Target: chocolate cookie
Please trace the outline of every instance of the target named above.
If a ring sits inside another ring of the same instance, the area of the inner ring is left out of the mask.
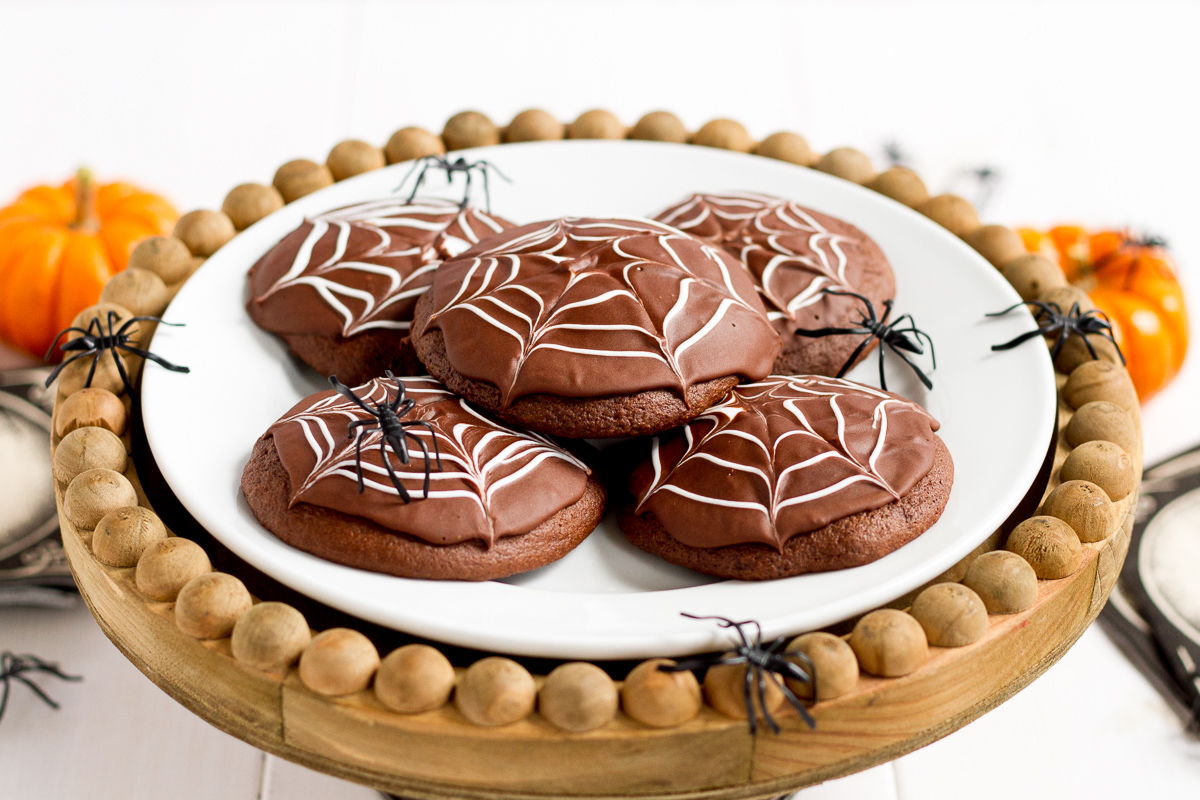
[[[745,268],[726,253],[667,226],[643,219],[567,219],[530,224],[506,232],[441,265],[430,290],[418,303],[412,328],[414,349],[429,371],[454,390],[504,419],[541,432],[576,438],[622,437],[652,433],[675,427],[705,410],[739,380],[764,378],[781,347]]]
[[[428,377],[373,381],[352,391],[362,404],[334,391],[319,393],[299,403],[260,438],[242,475],[242,491],[253,513],[266,528],[288,544],[337,563],[411,578],[488,580],[538,568],[561,558],[590,534],[604,514],[605,489],[581,460],[547,439],[499,425]],[[399,444],[386,440],[373,411],[394,406],[404,427]]]
[[[864,337],[855,335],[808,338],[795,335],[796,330],[829,327],[855,327],[866,310],[860,299],[824,293],[825,289],[856,292],[868,298],[881,315],[884,301],[895,297],[895,278],[886,258],[876,243],[853,225],[781,198],[749,193],[736,193],[721,195],[697,194],[661,213],[655,218],[722,248],[742,261],[748,268],[784,346],[772,370],[779,374],[810,374],[839,375]],[[852,363],[863,360],[876,344],[872,341]]]
[[[425,373],[411,347],[408,334],[416,301],[428,288],[440,262],[513,225],[471,206],[463,208],[447,201],[419,199],[411,203],[391,198],[338,209],[308,220],[261,257],[249,272],[250,297],[246,308],[257,325],[282,337],[300,359],[326,376],[336,374],[355,386],[389,371],[403,375]]]
[[[764,381],[739,386],[725,400],[678,431],[655,437],[630,479],[631,500],[622,511],[619,524],[632,544],[678,565],[723,578],[761,580],[862,565],[878,559],[923,533],[941,516],[953,483],[953,461],[943,442],[934,434],[939,424],[919,406],[890,393],[838,379],[815,376],[773,376]]]

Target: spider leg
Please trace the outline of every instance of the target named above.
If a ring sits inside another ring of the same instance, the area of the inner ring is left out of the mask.
[[[808,338],[818,338],[831,335],[846,335],[870,333],[870,330],[865,328],[850,328],[826,327],[817,329],[798,329],[793,333]]]
[[[884,349],[885,340],[881,338],[878,350],[879,376],[881,389],[887,391],[885,374]]]
[[[754,737],[757,733],[757,714],[754,707],[753,694],[753,672],[752,665],[747,663],[743,681],[743,694],[749,725],[750,735]]]
[[[487,211],[490,215],[491,212],[490,197],[490,188],[488,174],[488,169],[485,162],[480,162],[485,165],[481,171],[481,175],[485,194],[485,203]]]
[[[355,445],[356,468],[358,484],[358,491],[361,495],[365,490],[362,462],[362,441],[364,430],[359,430],[356,436]]]
[[[124,344],[120,344],[113,346],[151,361],[171,371],[179,373],[190,373],[190,368],[186,366],[176,365],[153,353],[147,350]]]
[[[404,435],[414,440],[421,449],[425,466],[424,472],[423,491],[422,499],[428,499],[431,485],[431,465],[428,448],[422,439],[405,431]]]
[[[45,384],[47,388],[51,385],[65,367],[77,360],[84,358],[92,354],[86,351],[74,355],[57,365],[47,378]]]
[[[1006,343],[991,346],[992,351],[1003,351],[1012,349],[1036,337],[1045,335],[1045,334],[1054,330],[1054,326],[1044,326],[1020,335]]]
[[[854,349],[835,377],[839,378],[843,378],[866,348],[875,337],[873,333],[867,332],[866,338]]]
[[[89,335],[89,331],[79,327],[68,327],[59,333],[55,338],[45,355],[43,360],[48,361],[53,353],[59,342],[62,338],[72,332],[78,332],[84,335]]]
[[[92,362],[87,375],[84,385],[85,387],[90,388],[93,379],[100,359],[105,351],[102,349],[91,354],[92,356]]]
[[[902,351],[898,350],[894,347],[891,347],[892,351],[908,365],[918,377],[922,383],[926,388],[931,390],[933,386],[932,382],[917,365],[912,362]],[[881,356],[882,354],[882,346],[881,349]]]
[[[115,346],[106,351],[110,353],[119,374],[128,392],[132,398],[133,392],[133,386],[122,359]]]
[[[381,440],[380,447],[381,459],[387,471],[393,485],[397,490],[401,499],[405,503],[409,503],[411,498],[398,475],[396,473],[387,454],[386,446],[391,440],[386,438]]]

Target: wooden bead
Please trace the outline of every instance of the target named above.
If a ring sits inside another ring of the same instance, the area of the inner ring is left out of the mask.
[[[511,724],[528,716],[534,708],[536,696],[536,684],[531,674],[522,666],[513,660],[497,656],[490,656],[474,663],[463,674],[454,694],[456,707],[469,720],[477,725],[490,727]]]
[[[163,280],[156,274],[147,270],[132,268],[118,273],[109,279],[101,291],[99,299],[103,302],[117,303],[127,308],[136,315],[160,316],[169,301],[169,292]]]
[[[455,114],[447,122],[441,135],[447,149],[451,151],[474,147],[494,145],[500,143],[500,132],[493,122],[485,115],[476,111],[465,111]]]
[[[96,558],[107,565],[124,568],[135,567],[146,549],[150,546],[167,538],[167,532],[159,517],[151,510],[137,506],[128,506],[110,512],[100,519],[93,533],[92,550]]]
[[[1088,403],[1096,401],[1105,401],[1116,404],[1127,411],[1136,407],[1138,403],[1137,395],[1126,370],[1122,367],[1103,360],[1087,361],[1077,367],[1071,372],[1063,389],[1063,397],[1071,407],[1077,409]]]
[[[138,562],[134,582],[141,593],[154,600],[169,602],[175,600],[182,587],[195,577],[212,571],[212,565],[205,551],[193,541],[177,537],[173,537],[157,542],[146,548]]]
[[[1026,610],[1036,602],[1038,593],[1037,576],[1033,568],[1025,559],[1013,552],[1004,550],[983,553],[972,561],[963,580],[963,584],[973,590],[980,598],[989,614],[1011,614]]]
[[[397,130],[390,138],[385,147],[385,155],[388,163],[393,164],[425,157],[432,155],[442,155],[447,151],[441,137],[422,128],[410,126]]]
[[[739,123],[730,119],[716,119],[708,122],[701,127],[692,138],[692,144],[730,150],[747,153],[754,149],[755,143],[753,139],[744,127]]]
[[[155,273],[169,286],[186,279],[194,269],[195,259],[182,241],[172,236],[153,236],[139,242],[130,254],[128,265],[128,269],[142,269]]]
[[[869,183],[876,177],[876,173],[867,155],[856,149],[848,147],[840,147],[828,152],[817,161],[815,169],[855,183],[865,185]]]
[[[990,224],[980,226],[964,236],[964,241],[997,268],[1024,254],[1026,250],[1020,236],[1012,229],[1003,225]]]
[[[1006,545],[1006,549],[1020,556],[1030,564],[1038,578],[1049,580],[1064,578],[1074,573],[1082,564],[1082,545],[1070,526],[1055,517],[1045,516],[1036,516],[1022,522],[1011,532]]]
[[[571,139],[625,139],[627,132],[625,126],[615,115],[608,111],[600,109],[594,109],[585,112],[567,127],[567,137]]]
[[[103,330],[107,333],[110,312],[114,313],[113,322],[114,330],[124,326],[122,325],[135,316],[133,312],[118,303],[101,301],[80,311],[73,319],[70,326],[86,329],[96,320],[103,326]],[[125,332],[133,339],[139,339],[142,333],[141,324],[134,322]],[[81,334],[72,331],[65,339],[69,340],[77,339]]]
[[[54,478],[62,485],[68,484],[78,475],[91,469],[104,469],[123,473],[127,465],[128,456],[125,445],[116,434],[102,427],[89,426],[77,428],[69,433],[60,441],[53,454],[52,467]]]
[[[653,111],[643,116],[635,125],[629,135],[631,139],[661,141],[676,143],[686,143],[688,139],[688,132],[680,119],[672,113],[664,111]]]
[[[706,672],[703,684],[704,697],[707,703],[720,713],[736,719],[748,719],[748,712],[745,696],[745,680],[747,664],[723,664],[709,667]],[[772,714],[780,708],[785,701],[784,693],[773,681],[765,680],[763,696],[766,711]],[[757,691],[751,691],[751,703],[757,716],[764,717],[763,708],[758,701]]]
[[[273,177],[272,185],[278,190],[285,203],[291,203],[313,192],[333,184],[333,175],[327,166],[305,159],[295,159],[280,166]]]
[[[1073,304],[1078,304],[1081,311],[1087,311],[1095,308],[1094,304],[1087,293],[1083,290],[1076,286],[1068,284],[1050,287],[1042,291],[1036,299],[1048,303],[1056,303],[1064,313],[1068,312]]]
[[[422,644],[409,644],[396,649],[383,659],[376,676],[374,688],[377,699],[391,710],[407,714],[426,712],[443,706],[449,699],[455,684],[455,670],[447,658],[436,648]]]
[[[579,662],[561,664],[550,672],[538,694],[538,711],[545,719],[558,728],[573,732],[583,732],[601,727],[613,719],[618,709],[619,699],[616,685],[606,672],[594,664]]]
[[[1121,364],[1121,357],[1115,344],[1106,337],[1099,335],[1088,335],[1086,344],[1083,336],[1071,335],[1063,343],[1059,353],[1054,362],[1057,370],[1064,374],[1070,374],[1075,368],[1088,361],[1099,359],[1115,364]],[[1091,349],[1087,348],[1090,342]]]
[[[193,256],[206,258],[212,255],[236,235],[236,230],[232,221],[224,212],[202,209],[189,212],[180,217],[174,228],[173,235],[185,244]]]
[[[914,208],[929,199],[929,193],[923,181],[915,171],[907,167],[899,166],[893,166],[871,179],[866,185],[873,190],[907,206]]]
[[[1124,449],[1111,442],[1098,440],[1084,443],[1070,452],[1062,466],[1060,476],[1062,481],[1088,481],[1096,485],[1113,501],[1120,501],[1137,488],[1138,478],[1132,458]]]
[[[326,696],[337,696],[355,693],[366,689],[379,666],[380,661],[376,648],[368,638],[358,631],[346,628],[333,628],[318,633],[301,653],[299,665],[299,675],[304,684],[313,691]]]
[[[701,688],[694,674],[690,671],[666,672],[659,669],[659,665],[675,665],[674,661],[666,659],[651,659],[638,664],[627,676],[620,690],[622,708],[626,715],[641,723],[652,727],[663,728],[678,726],[695,717],[702,707]]]
[[[981,226],[976,211],[971,203],[962,197],[952,194],[942,194],[928,199],[917,206],[916,210],[960,238],[968,235]]]
[[[304,615],[292,606],[279,602],[263,602],[253,606],[238,617],[231,634],[231,648],[233,656],[240,662],[259,670],[268,671],[282,670],[294,663],[311,640],[311,633]]]
[[[1064,433],[1068,443],[1076,448],[1087,442],[1099,440],[1113,442],[1127,452],[1132,452],[1137,449],[1139,437],[1135,425],[1127,412],[1120,406],[1114,403],[1103,401],[1094,401],[1085,404],[1078,408],[1064,429]]]
[[[902,611],[884,608],[868,613],[857,622],[850,636],[849,644],[855,653],[862,669],[871,674],[884,677],[896,677],[909,674],[926,661],[928,654],[928,645],[923,628],[912,616]]]
[[[518,142],[548,140],[556,140],[564,138],[566,131],[565,126],[546,111],[539,109],[528,109],[516,115],[504,132],[504,142]]]
[[[194,577],[180,589],[175,604],[175,621],[180,630],[189,635],[201,639],[221,639],[230,635],[238,618],[252,607],[252,598],[241,580],[227,573],[210,572]]]
[[[93,468],[80,473],[71,480],[64,494],[63,511],[69,521],[79,529],[91,530],[110,511],[127,506],[137,505],[137,495],[130,481],[122,473],[106,468]]]
[[[386,165],[386,159],[382,149],[360,140],[345,140],[332,148],[327,158],[326,165],[335,181],[341,181],[359,174],[382,168]]]
[[[858,681],[859,666],[853,650],[842,638],[826,632],[812,632],[797,637],[787,645],[787,652],[802,652],[811,660],[816,679],[817,701],[826,700],[841,696],[853,690]],[[787,686],[799,697],[808,698],[812,697],[812,686],[793,679],[786,679]]]
[[[1067,282],[1060,267],[1042,255],[1034,253],[1027,253],[1004,263],[1000,268],[1001,274],[1016,290],[1023,300],[1035,300],[1049,289],[1065,286]]]
[[[772,134],[758,144],[754,151],[758,155],[803,166],[810,167],[817,162],[818,157],[803,137],[795,133],[784,131]]]
[[[971,644],[983,637],[988,627],[987,610],[981,598],[970,588],[961,584],[947,582],[932,585],[921,591],[914,600],[910,612],[924,630],[929,644],[944,647],[959,647]]]
[[[1091,482],[1079,480],[1069,480],[1057,486],[1045,500],[1039,513],[1061,519],[1073,529],[1081,542],[1088,543],[1103,541],[1113,530],[1116,522],[1115,506],[1103,489]]]
[[[246,183],[237,186],[229,192],[222,205],[222,210],[230,219],[238,231],[243,230],[283,207],[284,203],[283,197],[275,187],[254,183]]]
[[[73,431],[85,427],[100,427],[119,436],[124,433],[127,425],[127,411],[123,403],[117,395],[105,389],[96,387],[82,389],[66,397],[55,415],[55,428],[57,435],[61,438]]]

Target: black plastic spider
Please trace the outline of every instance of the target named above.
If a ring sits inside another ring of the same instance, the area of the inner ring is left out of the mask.
[[[487,212],[491,212],[490,200],[489,173],[493,171],[507,182],[512,183],[495,165],[486,160],[468,162],[464,156],[451,161],[443,156],[431,155],[418,160],[409,171],[397,190],[406,184],[413,173],[417,171],[417,177],[407,201],[411,203],[422,185],[430,168],[437,168],[445,171],[448,186],[452,181],[455,173],[463,173],[466,177],[463,196],[459,208],[465,208],[469,201],[471,190],[472,173],[478,171],[482,176]]]
[[[407,397],[404,383],[396,378],[390,370],[384,374],[397,385],[397,393],[394,399],[381,401],[371,404],[361,398],[334,376],[329,377],[330,385],[341,395],[371,415],[371,419],[355,420],[348,425],[348,437],[355,438],[356,466],[359,494],[365,490],[362,462],[362,438],[365,433],[377,426],[381,431],[380,452],[382,462],[402,501],[407,504],[412,498],[393,468],[387,452],[388,446],[405,466],[412,462],[407,439],[412,439],[420,448],[426,464],[422,499],[429,497],[432,465],[435,460],[438,472],[443,469],[436,437],[431,423],[425,420],[401,420],[415,405],[415,401]],[[422,427],[430,433],[435,457],[431,460],[428,448],[422,439],[408,432],[412,427]]]
[[[1051,357],[1056,359],[1065,343],[1072,335],[1080,336],[1093,359],[1099,358],[1088,336],[1098,335],[1112,343],[1123,365],[1126,360],[1114,337],[1111,321],[1104,312],[1097,309],[1081,311],[1078,302],[1074,302],[1065,314],[1058,303],[1032,300],[1018,303],[1001,311],[987,314],[988,317],[1000,317],[1022,306],[1031,307],[1038,329],[1022,334],[1008,342],[992,346],[992,351],[1002,351],[1012,349],[1029,340],[1039,336],[1056,335],[1056,340],[1051,349]]]
[[[772,732],[778,734],[781,729],[768,710],[765,698],[767,681],[773,682],[811,730],[817,726],[804,704],[787,685],[783,678],[790,678],[809,685],[813,699],[817,697],[816,674],[811,660],[803,652],[788,652],[784,650],[786,637],[780,637],[764,645],[760,623],[752,620],[737,622],[721,616],[697,616],[685,613],[684,617],[699,620],[716,620],[721,627],[736,630],[739,641],[731,653],[718,653],[683,659],[673,664],[660,664],[658,670],[666,672],[690,671],[720,665],[746,664],[743,692],[751,736],[757,734],[758,727],[756,707]],[[756,632],[753,639],[746,634],[745,626],[754,626]]]
[[[0,693],[0,719],[2,719],[6,709],[11,687],[11,681],[15,680],[24,684],[55,711],[59,708],[59,704],[47,695],[41,687],[24,674],[31,672],[42,672],[67,681],[81,681],[81,677],[68,675],[61,672],[57,664],[47,662],[33,655],[17,655],[6,650],[0,657],[0,684],[4,685]]]
[[[977,183],[977,191],[974,205],[978,209],[982,209],[986,206],[999,183],[1001,179],[1001,172],[994,167],[987,164],[963,171]]]
[[[910,160],[907,153],[901,145],[895,139],[887,141],[884,145],[885,158],[890,166],[907,166]]]
[[[70,327],[60,332],[56,337],[45,357],[48,361],[61,339],[69,333],[78,332],[80,336],[65,343],[60,347],[62,353],[75,352],[71,357],[65,359],[47,377],[45,384],[48,388],[65,367],[79,359],[91,356],[93,360],[84,385],[90,387],[100,359],[106,352],[110,352],[127,391],[133,396],[133,385],[121,359],[117,357],[119,350],[150,360],[171,371],[182,373],[190,373],[189,367],[175,365],[148,351],[130,344],[132,336],[128,331],[138,322],[147,321],[180,328],[181,323],[168,323],[155,316],[137,316],[129,318],[117,329],[116,324],[119,318],[115,311],[109,310],[103,322],[99,316],[93,317],[86,328]]]
[[[921,369],[906,356],[905,352],[920,355],[925,353],[921,340],[928,344],[932,363],[932,369],[936,371],[936,357],[932,340],[926,333],[918,329],[911,314],[903,314],[893,322],[888,322],[893,306],[893,299],[884,300],[884,314],[878,318],[873,304],[867,297],[854,292],[827,288],[823,290],[825,294],[856,297],[864,304],[866,311],[862,315],[857,328],[829,327],[811,330],[800,329],[795,331],[796,335],[813,338],[835,335],[865,335],[866,337],[851,354],[836,376],[841,379],[847,373],[870,342],[875,339],[879,339],[879,365],[880,387],[886,391],[887,387],[884,372],[884,344],[888,347],[912,369],[927,389],[933,389],[932,382]],[[901,327],[907,321],[907,327]]]

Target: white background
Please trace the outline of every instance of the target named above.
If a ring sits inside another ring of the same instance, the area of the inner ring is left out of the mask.
[[[1191,307],[1200,310],[1200,233],[1194,187],[1200,183],[1199,5],[1182,3],[850,2],[358,2],[0,3],[0,203],[32,183],[63,181],[80,164],[160,190],[185,210],[219,206],[229,187],[247,180],[268,182],[277,165],[296,156],[321,160],[335,142],[352,136],[382,145],[395,128],[414,123],[436,131],[454,111],[477,107],[501,124],[526,107],[541,106],[567,121],[590,107],[610,108],[629,124],[656,107],[674,110],[693,130],[712,117],[737,118],[759,139],[778,129],[798,130],[819,151],[852,144],[882,161],[882,143],[897,140],[935,192],[959,187],[962,169],[988,164],[1002,170],[1003,182],[984,213],[988,221],[1043,225],[1064,221],[1147,227],[1168,237],[1181,264]],[[47,686],[65,707],[55,714],[18,687],[0,729],[0,794],[17,797],[368,798],[372,793],[268,758],[206,725],[162,694],[121,657],[82,609],[69,612],[0,610],[0,649],[35,652],[87,676],[85,683]],[[1031,688],[964,730],[897,762],[810,791],[811,798],[983,798],[1200,794],[1200,747],[1096,628]],[[1195,347],[1178,381],[1145,407],[1146,458],[1151,462],[1200,441],[1200,373]]]

